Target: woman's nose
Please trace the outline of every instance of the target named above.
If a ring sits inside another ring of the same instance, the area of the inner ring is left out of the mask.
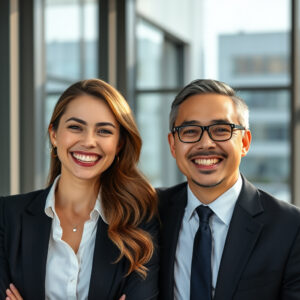
[[[91,148],[96,146],[96,138],[95,133],[91,131],[87,131],[84,136],[83,141],[84,146],[88,148]]]

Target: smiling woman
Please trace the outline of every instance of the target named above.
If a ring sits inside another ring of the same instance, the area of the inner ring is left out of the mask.
[[[77,97],[70,102],[64,112],[59,121],[59,126],[54,120],[50,123],[49,132],[51,143],[56,150],[61,166],[60,172],[67,177],[72,176],[84,179],[90,179],[94,178],[96,190],[99,190],[99,186],[100,182],[99,177],[112,163],[118,154],[122,140],[120,140],[120,126],[114,115],[106,102],[94,96],[84,94]]]
[[[141,140],[130,109],[125,99],[111,86],[101,80],[93,79],[78,82],[67,89],[62,95],[55,106],[48,130],[51,144],[51,159],[48,189],[0,199],[0,292],[1,300],[6,295],[11,299],[66,299],[70,297],[77,299],[121,299],[157,299],[157,279],[158,265],[156,249],[157,222],[156,215],[156,196],[154,190],[139,172],[137,168],[141,147]]]

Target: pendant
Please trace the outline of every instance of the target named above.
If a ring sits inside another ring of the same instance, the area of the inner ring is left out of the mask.
[[[77,228],[75,226],[72,230],[73,232],[77,232]]]

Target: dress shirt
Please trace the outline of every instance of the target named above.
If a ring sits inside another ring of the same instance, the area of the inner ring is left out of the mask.
[[[77,253],[75,253],[68,243],[62,240],[62,229],[60,225],[60,221],[55,210],[55,190],[59,179],[59,175],[55,181],[50,190],[46,200],[45,211],[46,215],[52,218],[52,225],[49,243],[46,268],[45,291],[46,300],[84,300],[88,298],[89,286],[91,274],[94,249],[97,229],[97,223],[99,216],[104,220],[100,200],[100,195],[99,193],[94,208],[90,214],[90,219],[85,222],[81,242]]]
[[[193,251],[193,244],[195,235],[199,227],[199,217],[195,210],[201,203],[201,199],[198,200],[188,186],[187,205],[184,214],[178,239],[174,267],[174,300],[185,300],[190,299],[190,285],[191,267]],[[210,225],[212,236],[212,253],[211,257],[212,275],[212,293],[214,296],[214,290],[216,286],[217,277],[223,250],[234,208],[242,187],[242,180],[240,174],[237,181],[229,190],[228,190],[208,205],[214,213],[210,219]]]

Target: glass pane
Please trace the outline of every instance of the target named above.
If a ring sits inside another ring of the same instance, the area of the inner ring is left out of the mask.
[[[41,56],[45,58],[45,73],[46,77],[43,104],[44,109],[43,124],[45,133],[54,107],[61,93],[71,84],[79,80],[98,76],[98,58],[97,54],[98,44],[98,0],[65,0],[61,1],[53,0],[45,0],[44,41],[44,52]],[[45,138],[41,143],[45,144],[44,163],[44,179],[47,175],[49,160],[49,144],[45,134]]]
[[[236,88],[243,90],[240,94],[248,103],[250,110],[250,128],[252,132],[253,138],[249,153],[242,159],[241,170],[253,182],[283,200],[290,201],[290,105],[291,99],[289,87],[291,81],[289,59],[290,61],[290,1],[283,0],[273,1],[271,10],[269,0],[247,0],[243,1],[233,0],[224,1],[214,0],[204,0],[204,75],[208,78],[215,78],[225,82]]]
[[[288,32],[273,32],[269,33],[253,33],[231,34],[219,34],[219,79],[235,86],[262,86],[269,85],[273,86],[280,85],[286,85],[290,83],[289,51],[290,37]]]
[[[95,77],[97,73],[97,31],[98,5],[96,0],[70,0],[66,1],[46,0],[45,21],[46,63],[47,90],[60,90],[72,83],[83,78]]]
[[[272,194],[283,200],[290,201],[290,136],[289,132],[290,120],[289,106],[290,100],[290,96],[288,90],[273,90],[268,91],[244,91],[239,93],[242,98],[247,102],[250,110],[250,127],[253,139],[250,150],[247,156],[242,159],[241,170],[250,180],[260,187]]]
[[[242,1],[236,0],[204,0],[203,12],[204,41],[203,39],[204,53],[204,76],[207,78],[214,78],[222,80],[231,84],[235,84],[231,79],[239,72],[244,73],[246,68],[248,73],[264,73],[268,69],[268,76],[272,73],[281,73],[281,69],[289,69],[286,58],[289,58],[289,37],[291,20],[290,17],[290,1],[282,0],[273,1],[270,8],[270,0],[246,0]],[[259,77],[253,78],[255,84],[260,82]],[[236,76],[235,80],[243,80]],[[284,80],[290,80],[288,75]]]
[[[143,143],[142,151],[140,161],[140,166],[142,170],[154,186],[169,186],[178,182],[179,178],[176,164],[170,153],[167,138],[169,130],[169,113],[172,102],[175,96],[174,94],[166,94],[153,93],[149,94],[139,94],[137,101],[137,108],[136,112],[137,118],[137,123],[142,137]]]
[[[282,200],[290,202],[290,189],[289,185],[290,181],[289,168],[289,155],[285,155],[284,153],[279,153],[281,154],[272,153],[272,155],[266,155],[265,148],[264,151],[256,151],[255,155],[249,153],[246,158],[242,160],[241,171],[246,175],[248,179],[258,187],[268,192]],[[268,148],[271,149],[272,145]]]
[[[177,68],[179,55],[178,50],[175,44],[165,38],[163,32],[145,21],[141,19],[138,19],[137,26],[137,89],[170,88],[178,87],[178,77]]]

